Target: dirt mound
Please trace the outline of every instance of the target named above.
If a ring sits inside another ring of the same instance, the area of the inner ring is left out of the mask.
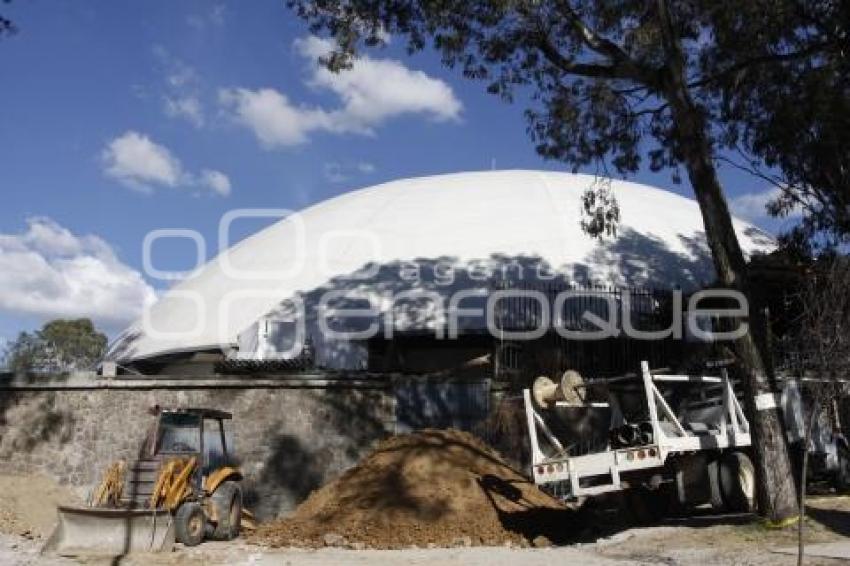
[[[4,533],[35,537],[47,537],[53,529],[57,518],[56,505],[76,503],[76,499],[69,490],[59,485],[51,479],[43,476],[0,475],[0,532]]]
[[[357,465],[335,480],[314,492],[289,517],[261,525],[252,536],[253,541],[272,546],[347,546],[378,548],[400,548],[412,546],[502,545],[506,543],[521,545],[548,540],[555,542],[575,524],[575,513],[538,489],[485,444],[470,434],[454,430],[425,430],[416,433],[387,439]]]

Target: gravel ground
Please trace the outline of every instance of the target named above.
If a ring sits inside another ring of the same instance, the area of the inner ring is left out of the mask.
[[[230,542],[206,542],[192,549],[178,545],[171,553],[130,555],[118,561],[109,558],[71,559],[41,556],[39,551],[44,539],[32,534],[0,533],[0,566],[67,566],[75,564],[94,566],[121,564],[125,566],[285,565],[328,566],[348,565],[379,566],[432,566],[436,565],[509,566],[520,563],[524,566],[548,566],[566,563],[593,566],[643,564],[666,564],[701,566],[705,564],[768,566],[796,564],[796,556],[776,553],[772,549],[793,547],[796,543],[796,529],[771,530],[763,527],[749,515],[704,515],[685,519],[669,520],[658,526],[626,529],[594,542],[547,548],[494,547],[412,548],[401,550],[352,550],[344,548],[299,549],[291,548],[272,548],[250,544],[243,539]],[[850,496],[814,498],[810,503],[806,538],[809,543],[850,542]],[[807,558],[807,565],[833,565],[846,562],[825,558]]]
[[[58,557],[44,557],[39,554],[40,549],[43,544],[43,540],[36,538],[26,537],[18,535],[0,533],[0,563],[4,566],[19,566],[32,565],[36,564],[46,566],[66,566],[76,564],[76,562],[66,559]]]
[[[796,557],[770,552],[764,542],[730,533],[729,528],[740,529],[745,527],[714,526],[702,527],[668,525],[623,531],[612,537],[592,543],[546,548],[483,547],[390,550],[306,549],[274,549],[248,544],[240,540],[229,542],[208,542],[193,548],[178,547],[171,553],[130,555],[117,562],[110,558],[92,558],[76,560],[38,555],[41,542],[14,535],[0,535],[0,564],[14,566],[66,566],[77,564],[88,566],[104,566],[119,563],[124,566],[278,565],[331,566],[343,565],[364,566],[511,566],[520,563],[524,566],[550,566],[554,564],[578,564],[590,566],[649,564],[668,564],[701,566],[705,564],[771,566],[791,565],[796,563]],[[807,564],[834,565],[842,562],[829,559],[808,559]],[[741,544],[749,539],[751,544]]]

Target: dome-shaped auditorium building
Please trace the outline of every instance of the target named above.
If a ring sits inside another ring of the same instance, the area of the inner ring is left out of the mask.
[[[346,193],[286,217],[221,252],[217,257],[174,286],[112,344],[108,357],[119,364],[155,371],[165,364],[202,355],[226,361],[271,362],[304,357],[306,349],[317,367],[348,370],[385,369],[388,360],[407,356],[407,366],[427,370],[439,369],[437,358],[448,364],[461,363],[487,350],[484,331],[490,322],[484,305],[495,289],[548,287],[681,289],[689,292],[711,284],[715,277],[697,202],[679,195],[641,184],[612,180],[609,185],[618,202],[620,218],[616,234],[593,238],[584,229],[582,195],[600,181],[592,176],[540,171],[497,171],[462,173],[398,180]],[[735,218],[734,225],[746,255],[772,251],[774,239],[752,225]],[[400,353],[391,346],[419,336],[419,346]],[[227,217],[220,237],[226,241]]]

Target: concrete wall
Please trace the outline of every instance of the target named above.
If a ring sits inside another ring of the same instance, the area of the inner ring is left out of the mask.
[[[288,511],[301,501],[309,492],[354,464],[376,441],[395,430],[394,396],[388,380],[324,379],[320,377],[292,379],[217,378],[209,381],[187,378],[176,380],[100,380],[90,377],[74,380],[0,383],[0,473],[43,473],[71,486],[84,498],[97,483],[106,465],[119,458],[133,458],[152,418],[146,410],[153,405],[212,407],[234,413],[231,421],[234,446],[246,476],[244,487],[247,506],[263,519]]]

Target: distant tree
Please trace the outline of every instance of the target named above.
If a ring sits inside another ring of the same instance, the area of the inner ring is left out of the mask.
[[[16,340],[7,347],[6,364],[10,370],[17,372],[34,371],[68,371],[90,369],[104,356],[107,345],[107,336],[96,330],[91,320],[83,318],[72,320],[55,320],[47,323],[39,330],[31,333],[21,332]]]
[[[20,332],[16,340],[8,344],[4,353],[4,366],[8,369],[14,372],[28,371],[36,365],[39,352],[42,348],[36,333]]]
[[[799,385],[807,400],[803,434],[803,454],[799,490],[799,503],[801,514],[805,516],[806,476],[808,465],[808,449],[816,419],[822,419],[825,412],[837,412],[837,401],[847,394],[844,382],[850,370],[850,265],[850,258],[838,256],[825,259],[814,266],[801,292],[802,312],[798,331],[795,340],[797,349],[796,366],[797,373],[803,378]],[[802,564],[804,520],[798,524],[798,564]],[[842,460],[850,457],[845,446],[839,445],[839,465],[843,466]],[[845,469],[839,469],[839,483],[844,484],[850,479],[844,475]]]
[[[733,84],[727,77],[774,61],[816,57],[821,51],[839,48],[832,43],[815,45],[798,41],[808,24],[798,9],[801,0],[486,0],[287,0],[287,4],[309,23],[312,33],[327,33],[336,41],[337,49],[322,59],[332,72],[347,68],[359,48],[381,46],[388,36],[414,53],[431,44],[448,67],[459,67],[467,78],[485,81],[489,92],[513,101],[516,88],[529,87],[534,101],[527,111],[530,134],[541,156],[564,161],[576,169],[586,165],[611,166],[620,174],[636,173],[646,160],[652,170],[670,169],[675,180],[686,171],[702,213],[706,235],[720,284],[751,296],[746,264],[717,172],[718,152],[728,146],[723,111]],[[750,308],[750,331],[734,344],[750,410],[761,513],[774,521],[797,515],[794,481],[779,409],[755,410],[755,398],[776,391],[766,359],[767,349],[762,312]],[[598,197],[584,199],[589,229],[598,233],[607,232],[610,222]],[[734,38],[743,25],[756,45],[743,45]]]

